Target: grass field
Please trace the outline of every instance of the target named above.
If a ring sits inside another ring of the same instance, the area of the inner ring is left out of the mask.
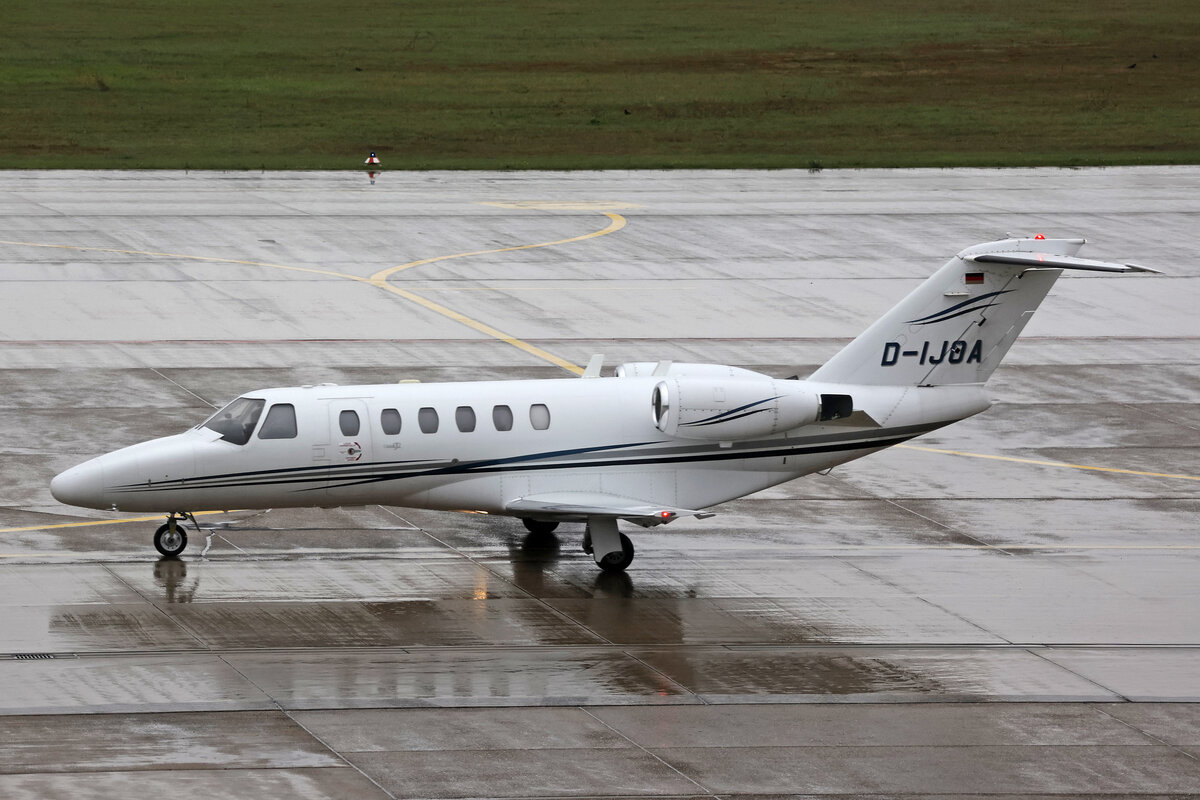
[[[573,0],[370,0],[273,2],[216,0],[116,0],[105,2],[5,0],[0,18],[0,168],[123,168],[338,169],[359,166],[369,150],[377,150],[387,169],[475,168],[804,167],[1200,163],[1200,4],[1193,0],[1063,2],[1020,0],[914,0],[910,2],[735,0],[577,2]]]

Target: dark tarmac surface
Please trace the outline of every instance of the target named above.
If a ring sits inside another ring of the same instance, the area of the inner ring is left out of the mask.
[[[332,176],[200,177],[76,173],[71,202],[61,177],[0,172],[0,240],[0,249],[0,797],[562,798],[567,797],[1135,797],[1200,795],[1200,264],[1200,168],[1175,170],[979,171],[960,184],[958,172],[847,173],[810,186],[805,175],[730,173],[729,215],[701,226],[688,203],[717,206],[713,174],[672,173],[655,183],[630,175],[445,176],[431,207],[427,187],[370,186]],[[193,535],[182,560],[158,560],[149,540],[158,519],[123,520],[54,503],[49,477],[86,457],[195,424],[216,403],[259,385],[560,376],[563,370],[374,289],[226,264],[209,267],[147,252],[259,260],[264,238],[280,243],[277,262],[365,275],[410,259],[561,238],[604,226],[597,212],[477,209],[499,186],[508,197],[619,199],[631,204],[626,228],[586,242],[422,265],[403,284],[571,360],[703,359],[803,375],[955,251],[1003,229],[1104,236],[1083,253],[1164,268],[1163,278],[1063,279],[988,387],[998,403],[985,414],[872,457],[719,507],[717,517],[632,533],[639,554],[626,576],[603,576],[579,547],[580,526],[563,525],[553,539],[531,539],[517,520],[380,507],[202,515],[213,536]],[[644,283],[626,273],[586,275],[587,264],[616,265],[644,250],[654,280],[689,274],[683,295],[726,305],[707,339],[689,337],[708,309],[664,303],[654,339],[646,338]],[[843,271],[804,249],[817,226],[847,242]],[[340,338],[326,342],[336,312],[311,300],[321,294],[358,303]],[[383,226],[421,228],[412,253],[391,251]],[[864,259],[884,241],[902,255],[872,276]],[[375,229],[356,244],[354,208],[370,202]],[[753,279],[724,277],[748,241]],[[814,308],[840,307],[827,337],[815,335]],[[38,242],[109,248],[103,252],[30,248]],[[894,209],[903,196],[923,198],[910,213]],[[64,314],[29,304],[57,296]],[[522,315],[556,306],[521,330]],[[164,328],[164,303],[181,322]]]

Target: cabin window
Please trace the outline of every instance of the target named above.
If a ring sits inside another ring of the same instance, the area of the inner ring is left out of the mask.
[[[222,439],[236,445],[244,445],[249,439],[265,405],[265,400],[242,397],[235,400],[208,419],[203,426],[221,434]]]
[[[279,403],[271,406],[258,434],[259,439],[289,439],[297,437],[297,426],[295,410],[292,404]]]
[[[550,413],[548,407],[543,404],[535,404],[530,406],[530,420],[532,427],[536,430],[545,430],[549,428],[550,424]]]
[[[381,426],[384,434],[389,435],[396,435],[400,433],[401,429],[401,417],[399,411],[393,408],[388,408],[381,411],[380,420]]]
[[[456,424],[460,432],[469,433],[474,431],[476,426],[476,415],[472,407],[466,406],[461,406],[456,409],[455,416]]]
[[[339,415],[339,427],[343,436],[358,436],[360,429],[360,421],[357,413],[352,410],[342,410]]]
[[[511,431],[513,426],[514,416],[510,407],[506,405],[497,405],[493,407],[492,415],[494,426],[497,431]]]
[[[418,413],[418,424],[422,432],[428,434],[436,433],[439,426],[439,420],[437,410],[431,407],[422,407]]]

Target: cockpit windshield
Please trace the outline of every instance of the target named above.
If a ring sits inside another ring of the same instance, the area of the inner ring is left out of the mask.
[[[242,397],[234,400],[203,423],[202,427],[218,432],[224,440],[237,445],[244,445],[249,439],[257,423],[265,404],[265,400]]]

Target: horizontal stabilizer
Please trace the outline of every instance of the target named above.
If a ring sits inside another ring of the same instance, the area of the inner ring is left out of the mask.
[[[994,263],[1046,268],[1073,269],[1077,270],[1121,273],[1138,272],[1161,274],[1158,270],[1131,264],[1122,264],[1049,253],[1027,252],[988,252],[965,256],[964,260],[980,263]]]
[[[569,521],[585,521],[590,517],[607,517],[624,519],[646,526],[666,523],[680,516],[710,517],[714,514],[671,506],[653,505],[640,500],[602,493],[584,492],[556,492],[536,494],[516,499],[505,505],[506,511],[522,516]]]

